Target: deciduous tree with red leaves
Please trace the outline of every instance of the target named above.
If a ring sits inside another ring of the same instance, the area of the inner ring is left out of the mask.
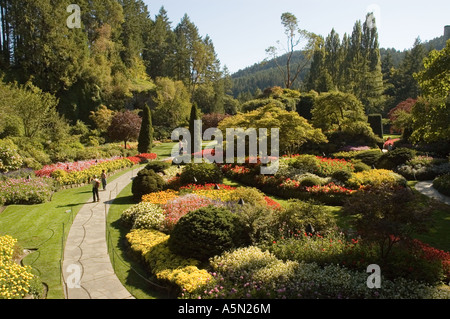
[[[127,142],[137,140],[139,134],[142,121],[139,115],[134,112],[127,110],[128,111],[117,112],[112,119],[111,124],[108,129],[108,135],[112,141],[123,141],[125,149],[127,148]]]

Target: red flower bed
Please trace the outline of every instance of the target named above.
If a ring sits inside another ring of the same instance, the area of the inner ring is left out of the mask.
[[[191,184],[184,186],[180,188],[180,191],[185,190],[193,191],[200,190],[213,190],[217,187],[224,190],[232,190],[236,189],[235,187],[227,185],[221,184],[210,184],[212,183],[208,184],[200,185],[195,184]]]
[[[82,171],[87,169],[94,165],[100,164],[101,163],[116,160],[121,158],[118,157],[108,159],[95,159],[86,161],[70,162],[61,162],[49,165],[44,166],[42,169],[35,171],[35,175],[39,177],[50,177],[54,171],[59,170],[65,171],[69,173],[72,172]]]
[[[148,160],[153,160],[157,158],[157,154],[151,153],[144,153],[134,156],[127,157],[127,159],[128,159],[134,163],[132,164],[138,164],[143,163]]]
[[[442,250],[437,249],[433,247],[418,240],[414,240],[413,244],[416,245],[415,246],[426,260],[433,261],[440,261],[442,264],[444,275],[448,281],[450,278],[450,253]]]
[[[344,187],[337,185],[333,183],[329,183],[331,184],[320,186],[306,187],[306,191],[313,194],[339,194],[350,195],[356,192],[355,190],[348,189]]]

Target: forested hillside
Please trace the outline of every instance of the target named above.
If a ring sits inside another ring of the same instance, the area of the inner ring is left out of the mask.
[[[386,84],[386,92],[394,96],[387,109],[391,109],[395,105],[409,97],[407,93],[394,93],[393,91],[395,86],[398,91],[402,91],[401,85],[405,86],[409,85],[404,80],[400,80],[400,77],[408,77],[411,84],[416,82],[407,74],[412,75],[412,70],[407,70],[407,64],[411,64],[413,59],[419,60],[424,58],[431,50],[442,50],[445,45],[443,36],[428,41],[412,43],[411,49],[401,51],[394,48],[379,48],[380,60],[382,64],[382,71],[384,80]],[[283,76],[273,59],[269,59],[258,63],[232,74],[233,91],[233,96],[242,101],[250,100],[257,96],[267,88],[275,86],[283,86]],[[307,81],[310,75],[311,64],[309,62],[306,68],[300,75],[294,86],[297,89],[307,91],[315,88],[307,85]],[[293,64],[302,63],[305,58],[303,52],[297,50],[293,56]],[[285,65],[287,54],[278,58],[278,65]],[[391,72],[396,73],[396,79],[397,83],[393,83]],[[337,36],[332,32],[328,38]]]

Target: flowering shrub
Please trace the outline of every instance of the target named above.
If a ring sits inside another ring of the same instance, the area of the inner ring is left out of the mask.
[[[194,194],[187,194],[182,196],[175,198],[162,205],[164,212],[165,217],[164,222],[164,230],[170,232],[177,223],[179,219],[188,213],[196,210],[200,208],[215,204],[217,205],[217,202],[209,198],[202,197]]]
[[[362,186],[366,186],[379,187],[383,185],[400,186],[405,186],[406,182],[405,178],[400,175],[389,170],[381,169],[374,169],[374,170],[359,172],[354,174],[348,181],[348,185],[356,189],[360,188]]]
[[[217,298],[241,299],[246,298],[276,298],[290,278],[294,276],[298,263],[290,261],[284,262],[278,259],[270,253],[262,251],[259,247],[250,246],[233,251],[211,258],[210,262],[212,279],[207,285],[196,290],[194,294],[184,293],[180,296],[183,298],[202,298],[204,299]]]
[[[21,178],[19,179],[9,179],[5,181],[0,181],[0,205],[2,202],[7,205],[16,204],[21,204],[25,205],[32,204],[39,204],[50,200],[51,196],[54,191],[53,181],[48,178]]]
[[[17,240],[8,235],[0,237],[0,299],[17,299],[22,298],[29,293],[31,286],[31,282],[34,276],[31,272],[31,267],[27,266],[23,267],[16,263],[13,259],[16,244]]]
[[[162,225],[165,218],[164,213],[162,208],[157,205],[151,203],[145,202],[141,202],[141,203],[134,205],[123,212],[121,216],[121,220],[128,226],[130,226],[134,229],[138,229],[142,228],[147,229],[154,229],[158,230],[162,228]]]
[[[441,262],[443,275],[446,281],[450,283],[450,253],[442,250],[437,249],[418,240],[414,240],[413,243],[414,247],[419,250],[422,258],[429,261],[436,261]]]
[[[350,172],[354,171],[354,167],[352,163],[347,161],[343,159],[335,159],[320,157],[318,157],[319,161],[319,164],[315,173],[320,176],[324,177],[328,176],[332,176],[336,171],[346,171]]]
[[[203,286],[211,280],[212,276],[205,270],[198,268],[199,262],[191,258],[183,258],[172,253],[168,247],[167,243],[169,236],[155,230],[134,230],[126,235],[127,239],[132,251],[142,257],[153,274],[160,280],[171,284],[179,288],[180,292],[183,291],[191,292],[198,288]]]
[[[294,157],[292,157],[287,161],[288,165],[301,170],[324,177],[328,177],[332,175],[335,171],[344,171],[353,172],[354,168],[352,163],[344,159],[340,159],[336,158],[335,159],[322,157],[318,156],[308,155],[301,155]]]
[[[18,154],[17,147],[12,141],[6,139],[4,140],[0,140],[0,172],[4,172],[13,171],[22,167],[23,161],[22,157]]]

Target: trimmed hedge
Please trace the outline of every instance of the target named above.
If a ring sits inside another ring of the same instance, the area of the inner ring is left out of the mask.
[[[172,232],[168,242],[170,249],[175,253],[179,255],[205,261],[214,256],[219,255],[225,251],[239,246],[242,236],[242,229],[239,225],[237,216],[227,209],[217,207],[209,206],[190,213],[182,217],[175,226]]]

